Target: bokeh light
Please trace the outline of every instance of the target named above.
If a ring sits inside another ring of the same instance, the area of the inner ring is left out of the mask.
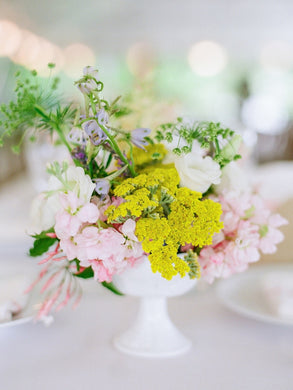
[[[17,25],[7,20],[1,20],[0,23],[0,57],[2,56],[6,56],[8,57],[13,55],[18,49],[22,39],[22,33],[20,29],[19,29]]]
[[[188,61],[190,66],[194,73],[200,76],[207,77],[214,76],[220,73],[226,67],[227,63],[227,55],[225,49],[217,43],[212,41],[202,41],[193,45],[190,50],[188,56]]]
[[[154,67],[155,63],[155,54],[153,49],[150,45],[145,42],[138,42],[130,46],[127,52],[126,61],[129,69],[132,74],[138,77],[144,77],[152,71]]]
[[[282,133],[285,129],[288,123],[289,117],[288,113],[284,104],[281,100],[273,96],[267,95],[253,95],[244,102],[242,110],[242,119],[244,124],[249,128],[255,130],[260,133],[269,134],[273,135]]]
[[[67,75],[72,78],[76,78],[80,76],[82,68],[86,66],[91,65],[95,65],[96,60],[95,59],[95,55],[92,49],[84,44],[78,43],[74,43],[74,44],[67,46],[64,51],[64,55],[65,61],[64,66],[64,70]]]

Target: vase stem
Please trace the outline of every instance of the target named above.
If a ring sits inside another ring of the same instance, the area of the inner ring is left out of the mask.
[[[147,323],[150,327],[161,325],[167,321],[168,324],[170,321],[167,308],[167,302],[166,298],[162,297],[144,297],[140,299],[140,304],[136,322],[142,322],[143,324]]]
[[[167,309],[167,300],[163,297],[144,297],[140,299],[140,306],[136,320],[130,329],[114,340],[114,345],[120,350],[127,353],[147,357],[161,357],[174,356],[185,352],[191,347],[191,342],[182,335],[170,320]]]

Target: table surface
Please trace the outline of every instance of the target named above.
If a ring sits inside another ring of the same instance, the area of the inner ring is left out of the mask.
[[[148,390],[152,389],[167,390],[192,389],[213,390],[217,389],[234,390],[238,389],[263,390],[293,390],[293,326],[274,325],[246,318],[225,309],[219,301],[214,287],[203,290],[194,290],[186,296],[169,299],[169,310],[171,318],[180,330],[193,341],[193,347],[186,355],[165,359],[149,359],[125,355],[114,349],[112,342],[114,336],[127,329],[135,317],[138,301],[134,298],[116,296],[92,281],[84,281],[85,295],[79,307],[74,310],[68,308],[57,314],[52,326],[46,327],[41,323],[30,323],[8,328],[0,328],[0,367],[1,389],[9,390],[90,389],[137,389]],[[16,246],[6,253],[4,262],[1,255],[0,265],[3,271],[7,260],[21,272],[26,261],[21,253],[23,248]]]
[[[66,309],[57,315],[54,322],[49,328],[40,323],[29,323],[9,328],[0,328],[0,390],[15,390],[103,389],[180,390],[184,389],[217,390],[271,390],[293,390],[293,327],[268,324],[243,317],[224,308],[217,298],[216,289],[212,287],[202,291],[196,289],[187,295],[169,300],[170,316],[181,331],[192,340],[193,346],[189,353],[179,357],[164,359],[149,359],[127,356],[114,349],[112,342],[114,336],[127,329],[135,317],[138,301],[130,297],[118,297],[92,282],[85,284],[85,296],[77,310]],[[9,264],[21,269],[29,263],[23,259],[28,243],[23,233],[28,216],[28,207],[34,191],[27,186],[25,191],[19,192],[25,185],[27,178],[23,177],[15,183],[11,183],[2,190],[0,196],[1,233],[0,242],[0,273]],[[20,192],[21,196],[11,196]]]

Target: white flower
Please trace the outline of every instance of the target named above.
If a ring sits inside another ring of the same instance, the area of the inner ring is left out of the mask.
[[[212,184],[220,184],[221,170],[219,164],[210,157],[204,157],[200,154],[191,152],[191,153],[184,155],[180,157],[176,157],[174,161],[175,165],[180,177],[180,185],[189,189],[203,193],[207,191]]]
[[[215,189],[217,193],[221,193],[226,190],[227,191],[233,191],[242,192],[246,191],[249,186],[249,182],[245,172],[236,162],[232,161],[227,165],[223,168],[221,180],[220,184],[216,185]]]
[[[59,197],[59,193],[57,197],[55,193],[53,196],[46,197],[45,193],[41,193],[34,199],[31,206],[30,215],[30,222],[28,230],[28,234],[38,234],[51,228],[55,225],[55,216],[60,207]]]
[[[96,184],[92,182],[90,177],[85,174],[84,170],[81,167],[71,166],[62,174],[61,182],[56,176],[50,176],[48,186],[48,192],[42,193],[36,197],[32,204],[30,216],[30,222],[29,233],[38,233],[49,229],[55,225],[55,215],[61,207],[59,195],[61,192],[66,193],[70,191],[74,192],[79,199],[81,199],[84,204],[89,203]]]
[[[93,192],[95,188],[95,184],[91,180],[90,176],[86,175],[84,171],[81,167],[69,166],[67,170],[63,173],[62,178],[62,182],[55,176],[51,176],[49,180],[48,187],[48,192],[55,191],[67,192],[70,191],[74,192],[78,198],[83,200],[87,204],[90,200]]]

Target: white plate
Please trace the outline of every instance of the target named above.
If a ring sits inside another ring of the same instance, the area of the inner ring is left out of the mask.
[[[222,280],[217,287],[217,293],[222,303],[228,308],[241,315],[261,321],[277,324],[286,325],[293,325],[293,320],[285,319],[278,317],[271,312],[262,289],[262,282],[266,274],[273,272],[282,271],[290,272],[293,276],[293,265],[282,264],[278,265],[268,265],[256,266],[241,274],[235,275],[228,279]]]
[[[30,305],[22,311],[19,315],[15,316],[12,320],[3,322],[0,323],[0,328],[11,327],[24,324],[29,322],[33,320],[34,314],[33,316],[34,311],[32,306]]]

